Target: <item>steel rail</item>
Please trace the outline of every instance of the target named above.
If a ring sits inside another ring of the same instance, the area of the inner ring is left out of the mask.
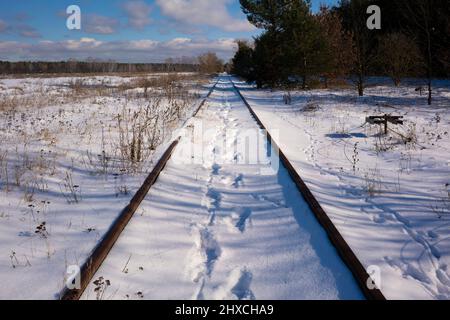
[[[142,185],[133,197],[130,202],[122,211],[99,242],[91,252],[85,262],[81,267],[78,276],[80,280],[80,288],[74,289],[68,288],[67,283],[59,295],[60,300],[79,300],[83,293],[109,253],[138,208],[161,173],[170,159],[181,138],[181,135],[170,144]],[[218,80],[211,88],[198,107],[193,114],[194,118],[201,109],[214,90],[218,83]]]
[[[369,300],[387,300],[379,288],[370,289],[367,284],[372,280],[365,268],[322,207],[319,202],[294,167],[285,154],[274,140],[260,119],[240,91],[236,84],[231,80],[234,88],[258,124],[267,134],[268,139],[274,149],[278,151],[279,157],[282,163],[287,170],[292,179],[318,221],[326,232],[331,242],[336,249],[342,259],[352,273],[365,297]]]

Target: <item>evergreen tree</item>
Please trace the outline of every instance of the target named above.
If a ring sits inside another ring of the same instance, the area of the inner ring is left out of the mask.
[[[249,22],[256,26],[257,28],[264,29],[270,32],[281,32],[281,21],[283,18],[286,8],[297,0],[240,0],[241,7],[243,11],[247,16]]]
[[[290,5],[285,7],[281,21],[283,52],[284,57],[282,61],[284,62],[283,75],[285,78],[291,75],[297,75],[301,77],[302,81],[302,88],[305,89],[307,84],[307,78],[313,75],[317,75],[326,71],[329,66],[328,61],[326,42],[318,22],[311,13],[310,1],[296,0],[298,1],[291,1]]]
[[[237,40],[238,50],[232,60],[232,65],[231,72],[236,75],[240,76],[250,81],[255,80],[254,71],[253,50],[248,43],[249,42],[239,40],[238,42]]]
[[[259,89],[260,88],[265,85],[272,87],[279,85],[282,81],[283,59],[283,50],[279,34],[271,31],[267,31],[255,39],[255,50],[253,55],[254,59],[254,68],[255,66],[254,79]]]
[[[319,25],[312,15],[310,7],[310,0],[241,0],[240,3],[250,22],[259,28],[267,30],[255,40],[254,62],[255,66],[255,78],[259,86],[266,84],[272,86],[288,82],[288,77],[299,75],[302,79],[302,86],[306,87],[307,77],[322,71],[327,64],[325,54],[326,42],[321,33]]]
[[[265,84],[272,86],[279,84],[283,74],[282,61],[283,57],[282,44],[282,20],[285,12],[289,5],[296,1],[290,0],[240,0],[241,6],[249,21],[257,27],[266,30],[263,34],[255,39],[254,62],[255,69],[254,78],[259,88]]]
[[[419,75],[417,65],[424,61],[429,90],[429,103],[431,103],[431,78],[437,76],[448,76],[450,72],[450,11],[449,0],[442,1],[436,0],[341,0],[338,6],[332,9],[322,8],[318,14],[311,14],[310,0],[240,0],[241,6],[249,21],[265,31],[256,38],[252,55],[246,47],[240,48],[236,57],[236,63],[242,76],[248,79],[255,80],[259,86],[267,85],[272,86],[286,84],[290,79],[301,78],[303,87],[306,87],[307,79],[314,76],[321,76],[325,79],[350,75],[354,80],[360,96],[364,95],[365,80],[368,75],[391,76],[397,85],[401,77],[408,75]],[[369,30],[367,23],[368,18],[367,9],[371,5],[378,5],[382,12],[382,30]],[[422,57],[417,56],[417,47],[420,51]]]

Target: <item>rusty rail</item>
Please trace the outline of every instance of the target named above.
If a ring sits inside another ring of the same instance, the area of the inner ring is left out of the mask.
[[[177,137],[170,145],[146,179],[143,184],[133,197],[128,205],[124,208],[119,216],[113,223],[100,242],[96,246],[90,254],[85,263],[81,266],[79,275],[80,279],[80,289],[69,289],[66,285],[59,295],[61,300],[79,300],[85,290],[105,259],[125,228],[144,199],[152,186],[156,183],[157,179],[171,157],[181,138]],[[206,97],[202,101],[196,110],[193,115],[195,117],[198,113],[214,90],[218,82],[216,82],[211,88]]]
[[[218,80],[211,88],[207,95],[202,101],[197,109],[194,113],[192,117],[198,116],[197,115],[198,113],[202,108],[206,102],[207,98],[209,98],[212,93],[217,85],[218,84]]]
[[[371,278],[361,262],[335,226],[318,201],[293,166],[289,160],[272,138],[269,132],[242,94],[233,81],[232,82],[234,88],[245,104],[254,118],[261,128],[267,132],[268,139],[271,144],[279,153],[279,158],[286,169],[313,213],[326,232],[331,242],[336,249],[342,259],[352,273],[363,293],[368,300],[386,300],[380,289],[368,289],[368,282]]]
[[[113,246],[143,200],[152,186],[156,181],[158,177],[170,158],[175,148],[179,144],[179,139],[176,139],[169,147],[158,162],[141,187],[134,196],[128,205],[124,209],[101,240],[94,249],[87,260],[80,269],[80,277],[81,288],[72,290],[65,287],[61,295],[61,300],[78,300],[81,296],[91,280],[107,256]]]

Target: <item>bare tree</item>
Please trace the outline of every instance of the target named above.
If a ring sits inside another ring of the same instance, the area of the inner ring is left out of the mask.
[[[353,36],[351,32],[345,30],[339,15],[336,11],[332,11],[329,7],[322,5],[316,18],[320,26],[325,37],[328,53],[328,65],[327,72],[324,72],[325,82],[326,88],[328,85],[328,78],[335,78],[348,75],[354,63],[354,55],[352,39]]]
[[[352,52],[353,72],[356,76],[355,83],[356,84],[359,96],[363,96],[367,73],[374,60],[374,41],[376,34],[374,30],[368,30],[366,22],[367,16],[366,12],[368,7],[372,2],[371,0],[341,0],[339,9],[341,12],[344,22],[345,28],[350,31],[353,37],[353,50]]]
[[[433,40],[434,24],[435,0],[423,0],[417,1],[403,0],[399,3],[405,10],[406,18],[410,19],[416,27],[412,32],[417,31],[420,33],[417,38],[424,50],[425,56],[427,74],[428,96],[428,105],[432,105],[432,87],[433,65],[433,46],[432,42]]]
[[[223,71],[223,66],[224,64],[222,60],[218,58],[216,54],[211,52],[199,56],[199,59],[198,57],[200,71],[201,73],[210,74],[218,73]]]
[[[411,72],[421,69],[423,63],[420,51],[415,42],[402,33],[393,33],[385,36],[380,40],[378,54],[379,63],[384,71],[394,82],[395,86],[399,86],[402,77],[408,76]]]
[[[447,42],[447,45],[442,45],[438,50],[438,58],[439,60],[446,69],[447,75],[450,75],[450,47]],[[450,37],[450,22],[446,22],[448,23],[447,28],[447,33],[449,39]]]
[[[356,83],[359,96],[364,96],[364,91],[365,80],[369,66],[372,62],[373,58],[373,54],[371,50],[370,41],[370,32],[366,25],[365,12],[368,2],[365,0],[354,0],[350,2],[350,9],[352,20],[352,28],[354,39],[354,59],[355,63],[354,68],[357,76]]]

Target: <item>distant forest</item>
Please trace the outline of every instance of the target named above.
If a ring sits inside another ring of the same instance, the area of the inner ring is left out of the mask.
[[[190,63],[127,63],[107,62],[71,61],[49,62],[30,61],[14,62],[0,61],[0,74],[33,74],[56,73],[128,73],[151,72],[195,72],[199,71],[199,65]]]

